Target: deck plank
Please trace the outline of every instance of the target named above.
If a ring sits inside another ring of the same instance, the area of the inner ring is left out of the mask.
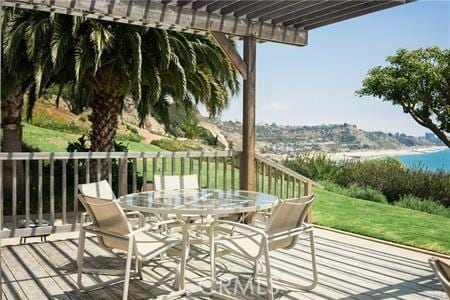
[[[281,286],[277,288],[276,299],[383,299],[387,298],[404,299],[447,299],[427,262],[429,255],[316,228],[316,247],[319,276],[319,284],[312,292],[297,291]],[[53,241],[23,245],[9,245],[2,248],[2,267],[3,299],[44,299],[48,298],[67,299],[121,299],[123,283],[93,291],[78,293],[76,280],[77,274],[76,259],[78,244],[77,238],[62,238]],[[130,280],[130,299],[148,299],[171,292],[174,279],[173,268],[177,267],[178,261],[170,256],[161,260],[156,258],[144,266],[144,280]],[[298,282],[307,283],[311,275],[311,267],[308,240],[300,240],[294,249],[272,252],[271,261],[274,274],[297,278]],[[265,282],[252,282],[251,289],[240,291],[251,277],[252,269],[250,262],[231,256],[226,256],[217,259],[217,270],[219,278],[231,280],[230,287],[237,288],[238,293],[245,292],[245,299],[265,299]],[[183,299],[209,299],[201,287],[209,287],[210,266],[207,247],[193,247],[188,261],[186,285],[189,294]],[[99,247],[95,239],[87,238],[85,265],[92,267],[124,268],[124,258],[115,256]],[[83,275],[83,282],[88,285],[112,278],[111,276],[95,276]],[[151,274],[156,275],[160,280],[155,279]],[[241,286],[233,287],[238,282]],[[261,293],[257,296],[258,287]]]

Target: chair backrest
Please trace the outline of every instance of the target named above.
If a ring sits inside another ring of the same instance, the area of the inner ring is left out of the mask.
[[[116,197],[110,185],[107,180],[102,180],[102,181],[78,185],[78,188],[81,194],[84,196],[92,197],[97,198],[107,199],[111,200],[116,199]]]
[[[295,229],[302,226],[311,207],[316,198],[315,194],[295,199],[281,200],[274,208],[270,217],[266,225],[265,231],[270,235]],[[285,239],[279,240],[276,242],[276,248],[289,248],[295,245],[298,236],[293,237],[288,237]]]
[[[166,176],[154,175],[154,191],[170,190],[199,189],[198,180],[196,175]]]
[[[445,291],[449,297],[450,299],[450,261],[446,262],[440,259],[435,258],[431,258],[429,261],[432,268],[442,285]]]
[[[94,197],[84,196],[79,198],[90,217],[93,223],[100,231],[111,232],[120,235],[125,235],[132,231],[126,216],[122,208],[117,200],[103,199]],[[124,250],[128,250],[128,242],[100,236],[99,241],[102,246],[110,249],[114,248]]]

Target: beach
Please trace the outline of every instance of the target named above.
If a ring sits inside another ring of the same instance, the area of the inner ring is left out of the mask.
[[[375,150],[359,151],[355,151],[332,153],[328,154],[329,157],[336,160],[353,159],[361,160],[385,157],[390,157],[406,155],[424,154],[442,151],[448,149],[447,147],[443,146],[433,146],[431,147],[412,147],[400,149],[391,149]]]

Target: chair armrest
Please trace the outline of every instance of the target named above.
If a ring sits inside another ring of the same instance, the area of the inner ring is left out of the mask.
[[[138,217],[139,219],[139,228],[142,228],[145,224],[145,217],[141,212],[137,211],[129,211],[131,212],[126,212],[125,215],[128,216],[132,216],[134,215]]]
[[[128,240],[128,235],[121,234],[113,232],[107,230],[101,229],[93,225],[87,225],[89,226],[84,226],[84,229],[88,232],[97,235],[111,238],[116,239],[124,240]]]
[[[269,241],[276,240],[280,238],[282,238],[293,237],[305,232],[310,232],[313,226],[305,223],[300,227],[299,227],[289,230],[276,233],[272,234],[269,235],[268,238]]]
[[[218,226],[219,225],[224,224],[233,226],[232,232],[233,230],[234,232],[234,228],[238,228],[247,230],[257,234],[259,234],[266,238],[268,237],[266,232],[263,230],[246,224],[229,221],[223,220],[219,220],[214,222],[211,224],[211,231],[214,231],[214,228]]]
[[[135,235],[144,231],[146,231],[152,229],[148,226],[143,226],[145,227],[142,227],[131,232],[126,235],[126,237],[134,237]]]

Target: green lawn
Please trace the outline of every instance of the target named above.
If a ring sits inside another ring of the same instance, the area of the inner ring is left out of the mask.
[[[450,254],[450,218],[438,216],[399,207],[352,198],[327,191],[315,189],[318,198],[313,208],[313,214],[314,222],[320,225],[367,236],[446,254]]]

